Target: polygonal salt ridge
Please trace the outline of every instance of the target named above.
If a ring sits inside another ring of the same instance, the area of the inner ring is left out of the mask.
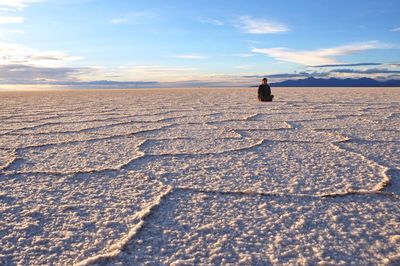
[[[400,135],[400,131],[388,130],[383,126],[375,124],[371,124],[373,125],[356,126],[343,129],[336,129],[333,133],[342,135],[343,137],[355,140],[376,141],[392,141],[396,142],[396,141],[400,142],[399,135]],[[329,132],[327,129],[325,132]]]
[[[322,195],[341,194],[350,192],[375,191],[383,188],[389,180],[386,174],[387,169],[361,155],[341,149],[331,144],[319,143],[275,142],[264,141],[259,145],[245,149],[225,152],[219,154],[154,156],[136,160],[133,164],[129,165],[128,169],[135,169],[149,173],[153,173],[154,177],[167,184],[171,184],[175,187],[188,187],[205,190],[209,189],[225,191],[250,191],[264,193],[282,193],[316,195]]]
[[[298,142],[310,142],[314,143],[323,142],[335,142],[344,141],[348,139],[347,137],[338,134],[337,130],[333,131],[326,130],[322,131],[316,131],[311,129],[303,128],[297,129],[290,129],[268,130],[236,130],[236,132],[240,134],[244,137],[256,139],[263,139],[269,141],[275,141]]]
[[[95,120],[90,122],[86,121],[80,122],[67,122],[45,123],[40,124],[38,125],[28,126],[14,131],[20,134],[32,134],[51,133],[74,132],[78,132],[93,129],[105,127],[115,125],[126,124],[131,122],[130,118],[120,118],[122,119],[102,120]]]
[[[391,142],[385,141],[386,142],[366,141],[354,140],[354,141],[343,143],[336,144],[341,148],[364,156],[370,160],[390,168],[396,169],[400,169],[400,141]]]
[[[140,132],[133,134],[137,137],[143,138],[149,140],[172,139],[188,138],[195,139],[205,139],[209,138],[213,139],[220,138],[240,138],[240,135],[231,130],[218,129],[216,126],[200,123],[189,123],[187,124],[174,124],[165,127],[152,130],[144,130]]]
[[[289,121],[301,121],[318,120],[336,118],[335,115],[331,114],[322,113],[314,112],[298,112],[294,113],[274,113],[256,114],[248,120],[257,121],[269,122],[272,121],[282,122]]]
[[[40,126],[44,123],[39,121],[31,122],[26,122],[20,123],[22,122],[3,122],[2,120],[2,124],[0,130],[0,134],[3,135],[9,133],[29,127],[35,127]]]
[[[391,120],[385,119],[381,119],[377,121],[373,121],[375,122],[377,127],[379,126],[384,130],[395,130],[400,131],[400,120],[392,119]],[[372,125],[375,126],[374,122]]]
[[[1,170],[8,167],[16,158],[16,153],[14,149],[4,149],[0,148],[0,170]]]
[[[316,198],[281,196],[277,197],[236,194],[227,194],[178,190],[168,195],[145,221],[142,228],[120,253],[95,261],[100,264],[114,265],[143,264],[149,263],[162,264],[186,263],[193,264],[238,264],[243,261],[250,265],[272,264],[276,265],[313,264],[361,264],[381,265],[388,257],[394,257],[400,252],[398,243],[400,230],[396,221],[400,213],[400,206],[394,206],[391,198],[378,195],[362,195],[324,199]]]
[[[87,132],[72,132],[70,133],[59,133],[37,134],[12,134],[0,136],[0,148],[10,149],[27,148],[37,146],[42,146],[54,144],[68,143],[72,143],[96,139],[102,139],[107,137],[105,135]]]
[[[237,151],[254,147],[261,144],[261,142],[258,138],[258,140],[247,138],[213,138],[209,137],[204,139],[198,138],[183,139],[179,138],[174,139],[154,140],[149,140],[143,145],[139,148],[147,155],[156,155],[189,154],[211,154],[224,153],[228,151]]]
[[[232,130],[246,130],[267,129],[271,130],[276,129],[283,129],[292,127],[287,123],[286,122],[266,121],[239,121],[231,120],[233,121],[211,122],[207,123],[214,126],[218,128]]]
[[[110,169],[118,169],[143,155],[139,150],[139,146],[145,141],[134,137],[117,137],[98,140],[91,140],[82,142],[59,144],[27,148],[18,150],[18,160],[9,166],[6,170],[11,172],[26,173],[38,172],[45,173],[72,173],[83,172],[102,171]]]
[[[146,176],[139,173],[110,171],[102,173],[82,174],[68,176],[35,174],[23,175],[16,175],[12,178],[5,177],[0,179],[0,185],[7,194],[0,196],[0,201],[2,205],[2,217],[1,226],[4,237],[0,238],[0,244],[3,248],[0,260],[1,265],[22,264],[34,265],[55,264],[74,264],[87,258],[108,252],[114,246],[118,246],[142,220],[142,216],[152,204],[156,204],[159,197],[170,189],[156,181],[151,181]]]
[[[93,110],[90,114],[72,113],[47,116],[35,117],[19,118],[7,120],[7,123],[21,123],[28,124],[36,122],[40,122],[43,124],[72,123],[95,122],[99,122],[112,120],[117,121],[120,119],[125,119],[131,116],[121,114],[107,113],[102,113],[96,114]]]
[[[170,122],[127,122],[129,123],[111,124],[113,125],[103,126],[99,127],[85,130],[85,132],[89,133],[93,133],[106,136],[121,136],[125,135],[128,136],[143,132],[165,129],[171,126],[173,124]]]
[[[315,120],[303,121],[293,122],[304,128],[317,129],[337,129],[353,127],[362,126],[366,124],[373,124],[374,122],[368,120],[362,117],[356,117],[349,117],[339,118],[327,119]]]
[[[7,122],[14,122],[18,121],[23,122],[33,122],[39,119],[39,120],[44,119],[50,117],[56,117],[59,115],[57,110],[51,110],[47,111],[43,110],[34,110],[34,107],[30,108],[24,107],[26,108],[20,109],[16,108],[16,106],[12,106],[12,104],[10,104],[11,107],[7,110],[2,111],[2,119]]]
[[[52,120],[60,119],[65,116],[62,115],[54,114],[51,115],[46,113],[47,114],[39,115],[32,114],[22,115],[5,115],[0,118],[3,124],[7,126],[9,125],[13,125],[24,124],[24,125],[29,124],[38,124],[41,122],[56,122]]]
[[[204,123],[217,121],[234,120],[246,120],[253,116],[254,114],[249,113],[221,112],[197,112],[196,114],[183,116],[181,117],[174,118],[171,120],[175,123],[181,124],[198,123]]]

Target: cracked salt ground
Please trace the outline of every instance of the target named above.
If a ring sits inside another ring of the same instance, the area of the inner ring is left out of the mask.
[[[248,138],[263,139],[270,141],[277,141],[300,142],[315,142],[313,143],[322,142],[327,142],[325,143],[343,141],[348,139],[344,136],[337,134],[336,135],[337,131],[333,132],[327,131],[318,131],[307,129],[282,129],[278,130],[235,130],[239,133],[244,137]]]
[[[373,190],[384,186],[387,181],[387,177],[385,173],[386,168],[375,163],[358,154],[348,152],[333,145],[322,143],[271,142],[265,141],[256,144],[251,147],[245,147],[230,151],[203,155],[199,154],[158,156],[144,157],[137,160],[128,166],[129,169],[136,169],[145,173],[152,172],[156,178],[174,186],[183,187],[192,187],[200,189],[217,189],[225,191],[254,191],[266,193],[283,193],[323,195],[327,194],[344,193],[351,191],[358,191]],[[173,150],[179,146],[171,146]]]
[[[168,123],[160,121],[161,122],[150,122],[146,123],[140,122],[127,122],[122,124],[103,126],[98,128],[88,129],[87,132],[104,135],[110,136],[117,135],[131,135],[145,131],[161,129],[170,125],[172,123]]]
[[[302,121],[296,122],[298,121],[292,122],[290,123],[294,124],[299,126],[297,127],[302,127],[311,129],[315,130],[320,129],[333,129],[331,130],[352,127],[362,126],[368,124],[374,124],[371,121],[361,116],[355,116],[353,117],[347,117],[341,118],[329,119]]]
[[[286,264],[398,265],[400,261],[400,223],[399,219],[400,179],[398,143],[400,89],[295,89],[279,89],[274,90],[277,102],[261,103],[255,101],[256,90],[250,89],[225,89],[97,91],[19,92],[2,94],[0,109],[0,265],[128,264]]]
[[[391,142],[391,141],[395,142],[399,140],[399,137],[400,131],[390,130],[382,130],[383,127],[379,127],[379,129],[373,130],[372,131],[373,127],[371,124],[368,128],[367,126],[354,127],[350,129],[338,129],[332,134],[339,134],[344,137],[351,139],[361,140],[375,142]]]
[[[14,150],[4,149],[0,149],[0,170],[4,169],[5,168],[15,159],[15,152]]]
[[[99,265],[114,265],[145,264],[149,262],[154,265],[218,265],[222,264],[241,265],[315,265],[319,264],[334,265],[380,265],[394,259],[400,253],[400,207],[391,197],[360,195],[351,197],[341,197],[326,199],[287,196],[277,197],[213,193],[178,189],[169,194],[160,205],[155,208],[141,229],[118,256],[94,261]]]
[[[248,138],[246,139],[241,138],[233,139],[223,138],[225,139],[201,139],[196,138],[192,139],[179,139],[161,140],[157,140],[147,141],[142,147],[141,145],[141,150],[145,152],[145,154],[152,155],[181,154],[203,154],[222,153],[230,151],[235,151],[239,150],[253,147],[260,143],[260,140],[256,140]]]
[[[118,249],[118,244],[127,234],[129,230],[141,222],[141,212],[145,211],[161,194],[169,189],[156,181],[149,180],[145,175],[129,172],[118,172],[103,172],[105,173],[68,175],[32,174],[26,174],[4,177],[0,179],[1,190],[0,195],[0,265],[34,265],[59,264],[70,265],[93,255]]]
[[[318,120],[334,118],[336,118],[335,115],[331,114],[322,113],[310,112],[305,112],[298,108],[297,112],[289,113],[270,113],[266,110],[267,114],[258,114],[255,116],[251,118],[251,120],[260,121],[296,121],[313,120],[317,119]]]
[[[190,138],[205,139],[212,138],[210,139],[227,138],[240,138],[241,135],[231,130],[218,129],[214,126],[209,125],[200,123],[201,124],[175,124],[165,127],[161,129],[149,130],[136,133],[135,136],[143,138],[149,140],[156,140],[184,138]]]
[[[231,121],[213,122],[207,123],[214,126],[220,128],[231,130],[238,129],[238,130],[243,129],[241,130],[252,129],[264,129],[266,130],[290,128],[289,124],[285,122],[263,121],[237,121],[233,120]]]
[[[400,142],[397,138],[397,142],[379,142],[357,141],[345,143],[341,143],[339,146],[350,151],[353,151],[363,155],[366,157],[390,168],[395,168],[400,169]]]
[[[95,140],[80,142],[49,145],[39,147],[25,148],[18,150],[18,159],[9,166],[6,171],[11,173],[16,172],[23,173],[35,172],[50,173],[67,173],[82,172],[99,171],[109,169],[117,169],[122,165],[129,163],[132,160],[141,156],[142,154],[138,149],[139,145],[143,143],[143,140],[135,138],[118,137],[118,138]]]
[[[68,133],[58,133],[36,134],[29,134],[25,135],[17,134],[16,133],[0,136],[0,148],[9,149],[24,148],[36,146],[40,146],[52,144],[59,144],[71,142],[76,142],[89,140],[99,138],[104,138],[104,136],[96,133],[80,132],[70,132]]]

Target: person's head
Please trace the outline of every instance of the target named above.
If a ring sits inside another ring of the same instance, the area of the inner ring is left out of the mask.
[[[268,83],[268,79],[267,78],[263,78],[262,80],[262,84],[267,84]]]

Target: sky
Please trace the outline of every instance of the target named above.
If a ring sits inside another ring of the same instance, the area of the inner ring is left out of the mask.
[[[329,78],[368,77],[378,79],[400,79],[400,0],[282,0],[277,1],[207,0],[186,1],[176,0],[14,0],[0,0],[0,84],[110,84],[115,81],[140,84],[223,85],[244,85],[258,83],[260,78],[267,77],[272,81],[310,77]]]

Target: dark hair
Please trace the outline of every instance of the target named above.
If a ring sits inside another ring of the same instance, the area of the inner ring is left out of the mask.
[[[267,78],[263,78],[262,81],[267,81]]]

